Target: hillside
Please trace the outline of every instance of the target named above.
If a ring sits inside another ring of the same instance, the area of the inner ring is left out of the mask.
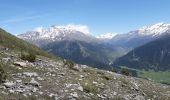
[[[169,81],[170,73],[170,52],[169,54],[170,48],[170,36],[168,35],[164,37],[163,37],[148,43],[133,50],[126,55],[116,60],[116,61],[113,66],[126,67],[130,68],[130,70],[137,70],[135,71],[139,74],[136,76],[140,77],[145,78],[147,79],[156,81],[161,83],[170,84],[170,79]]]
[[[8,34],[3,31],[5,33],[1,37],[4,35],[7,36],[3,38],[4,41],[0,44],[5,48],[10,48],[8,49],[0,49],[0,97],[1,100],[12,100],[10,99],[19,100],[51,100],[87,100],[91,99],[104,100],[119,100],[117,99],[126,100],[143,100],[147,99],[170,100],[169,90],[170,92],[170,86],[165,85],[157,83],[142,79],[121,75],[113,72],[101,70],[89,67],[85,65],[75,64],[70,61],[59,59],[58,60],[46,57],[43,56],[43,53],[39,55],[35,54],[36,58],[34,62],[30,62],[26,60],[21,59],[20,55],[21,53],[20,49],[21,49],[20,45],[27,44],[27,43],[21,40],[17,40],[15,37]],[[37,49],[34,45],[32,48],[27,50],[31,50],[36,53],[33,48]],[[11,42],[16,43],[18,43],[11,48]],[[9,38],[13,38],[9,40],[10,42],[6,42]],[[16,42],[14,41],[19,41],[24,43]]]
[[[147,70],[151,69],[153,70],[160,71],[170,70],[170,53],[169,54],[170,48],[170,36],[167,35],[167,36],[162,37],[158,39],[148,43],[133,50],[126,55],[118,59],[115,63],[117,65],[127,66],[128,67],[138,69],[143,69]]]
[[[32,63],[33,62],[24,61],[18,56],[20,53],[15,51],[11,51],[1,50],[0,59],[3,63],[2,65],[4,69],[7,76],[6,80],[0,84],[0,100],[8,100],[13,99],[20,100],[18,99],[31,100],[43,99],[46,100],[61,100],[65,99],[74,100],[87,100],[91,99],[104,100],[102,99],[117,100],[119,99],[124,100],[141,100],[150,99],[165,100],[169,100],[170,98],[169,92],[170,88],[169,86],[153,82],[142,79],[126,76],[114,73],[109,71],[105,71],[96,69],[83,65],[73,64],[69,62],[61,60],[56,61],[42,56],[37,56],[36,61]]]
[[[0,29],[0,46],[1,50],[3,48],[8,48],[22,52],[22,51],[26,52],[30,52],[34,54],[42,55],[44,56],[51,57],[51,55],[50,55],[39,48],[25,41],[22,41],[24,40],[18,38],[14,36],[2,29]]]

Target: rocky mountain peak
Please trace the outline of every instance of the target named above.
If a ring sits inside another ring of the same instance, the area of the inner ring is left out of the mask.
[[[87,26],[83,25],[67,24],[69,25],[61,26],[53,25],[47,28],[39,27],[33,30],[34,31],[29,31],[23,34],[19,35],[18,36],[18,37],[23,39],[26,40],[46,40],[53,41],[70,40],[83,40],[83,36],[85,38],[89,37],[88,38],[92,40],[93,36],[91,35],[90,34],[89,30]]]
[[[170,24],[162,23],[163,22],[159,23],[158,23],[154,25],[150,26],[146,26],[140,29],[139,28],[139,33],[145,35],[149,35],[156,36],[161,35],[169,31],[170,31]]]

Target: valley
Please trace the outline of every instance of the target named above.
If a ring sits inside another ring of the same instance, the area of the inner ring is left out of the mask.
[[[170,25],[168,24],[163,23],[159,23],[154,25],[143,28],[123,34],[113,34],[113,36],[110,32],[109,34],[103,35],[96,37],[86,33],[80,32],[77,30],[70,27],[64,26],[60,27],[54,25],[49,28],[43,29],[37,31],[27,32],[24,34],[19,35],[18,37],[23,39],[27,41],[40,47],[46,51],[65,59],[71,60],[79,64],[83,64],[91,66],[97,68],[101,69],[110,70],[115,69],[119,71],[120,70],[119,66],[125,66],[129,68],[133,68],[139,70],[137,69],[148,71],[148,70],[161,71],[167,71],[168,65],[162,65],[166,63],[169,64],[168,57],[169,54],[165,54],[169,51],[168,40],[170,39],[164,39],[164,37],[169,37],[170,29]],[[160,51],[156,51],[157,49],[161,49],[161,45],[165,50]],[[161,54],[161,52],[164,53],[162,56],[163,58],[160,58]],[[146,58],[141,58],[144,56],[149,56]],[[152,77],[148,76],[154,80],[156,79],[151,76]],[[160,60],[163,60],[163,61],[161,61],[161,65],[159,64]],[[158,42],[159,40],[161,41],[161,38],[163,42]],[[137,49],[138,49],[140,50],[139,54]],[[128,58],[126,57],[130,57],[130,54],[132,58]],[[143,79],[145,75],[142,74]],[[30,38],[28,37],[33,37],[34,35],[34,38]],[[44,37],[46,36],[52,36],[50,37]],[[140,72],[141,71],[137,72],[135,73],[140,73]],[[138,77],[142,76],[139,74]],[[144,59],[147,61],[145,63]],[[41,41],[40,43],[39,45],[39,41]],[[147,45],[148,43],[148,46],[144,46]],[[156,43],[157,40],[158,43]],[[42,43],[43,45],[40,44]],[[160,44],[165,44],[163,45]],[[130,61],[127,60],[129,59]],[[143,72],[146,73],[148,72]],[[165,80],[167,83],[166,79]]]

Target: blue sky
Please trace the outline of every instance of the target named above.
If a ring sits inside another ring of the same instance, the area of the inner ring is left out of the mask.
[[[0,27],[14,34],[17,34],[25,32],[29,30],[33,30],[34,28],[43,26],[44,27],[48,27],[52,25],[59,25],[74,24],[78,24],[87,25],[92,33],[96,35],[98,34],[110,32],[117,33],[125,33],[129,31],[137,29],[143,26],[155,24],[161,22],[170,23],[170,0],[0,0]]]

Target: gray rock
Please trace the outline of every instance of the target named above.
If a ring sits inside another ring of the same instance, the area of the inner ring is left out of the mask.
[[[117,92],[114,91],[113,94],[115,97],[117,94]]]
[[[74,93],[69,94],[75,98],[78,98],[78,96],[77,92],[72,92]]]
[[[9,93],[14,93],[15,91],[11,89],[10,88]]]
[[[28,77],[37,77],[39,75],[37,73],[33,72],[23,72],[23,76],[24,75]]]
[[[24,62],[14,62],[13,64],[17,66],[23,67],[27,67],[27,64]]]
[[[13,82],[7,82],[2,84],[7,88],[11,88],[15,86],[17,84]]]
[[[11,58],[2,58],[3,63],[4,62],[6,62],[10,61]]]
[[[53,93],[51,93],[50,92],[49,97],[52,97],[56,95]]]
[[[79,76],[82,78],[84,78],[84,76],[82,75]]]
[[[77,89],[81,91],[83,91],[83,87],[81,86],[80,85]]]
[[[56,100],[60,100],[58,96],[55,96],[54,99]]]
[[[25,90],[18,89],[14,91],[17,91],[15,92],[23,93],[24,91]]]
[[[6,87],[4,86],[0,86],[0,89],[6,89]]]
[[[30,85],[38,87],[40,86],[39,82],[37,82],[33,77],[29,83],[29,85]]]
[[[138,95],[135,97],[135,100],[144,100],[146,99],[142,96]]]
[[[22,80],[16,80],[17,83],[22,83]]]
[[[42,81],[44,80],[44,78],[38,77],[37,76],[37,80]]]
[[[105,99],[106,97],[102,95],[98,94],[97,95],[98,97],[102,99]]]
[[[31,90],[34,94],[37,90],[38,92],[38,89],[34,87],[34,88],[31,89]]]

